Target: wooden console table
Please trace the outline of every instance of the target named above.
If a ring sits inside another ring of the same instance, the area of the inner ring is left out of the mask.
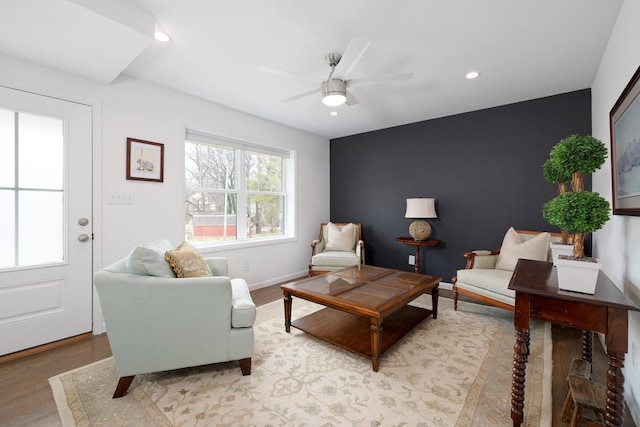
[[[411,237],[399,237],[395,239],[398,243],[406,245],[415,246],[414,272],[420,274],[420,246],[434,246],[438,245],[441,241],[436,239],[430,239],[419,241],[415,240]]]
[[[521,426],[523,418],[526,361],[529,350],[529,330],[531,317],[583,330],[582,358],[591,362],[594,331],[605,334],[608,359],[606,416],[605,421],[607,426],[622,426],[624,414],[624,376],[622,370],[628,345],[628,310],[640,311],[601,271],[599,273],[595,294],[591,295],[559,290],[556,271],[552,263],[519,259],[508,287],[516,292],[514,323],[516,332],[516,341],[514,347],[511,402],[511,416],[514,427]]]

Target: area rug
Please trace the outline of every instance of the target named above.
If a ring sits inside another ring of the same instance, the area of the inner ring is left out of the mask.
[[[126,395],[119,399],[111,399],[117,379],[113,358],[109,358],[53,377],[50,381],[63,426],[415,426],[430,427],[475,426],[511,426],[510,411],[511,372],[514,338],[513,313],[470,303],[460,303],[458,312],[453,310],[451,300],[441,297],[438,319],[428,318],[382,356],[379,372],[372,371],[369,360],[321,341],[293,328],[289,334],[284,331],[282,301],[277,301],[259,308],[255,329],[255,351],[251,376],[243,377],[237,363],[226,363],[137,376]],[[530,354],[526,374],[525,426],[551,426],[551,330],[548,324],[532,321]],[[317,310],[319,306],[294,298],[292,319]],[[430,308],[430,297],[422,296],[414,304]]]

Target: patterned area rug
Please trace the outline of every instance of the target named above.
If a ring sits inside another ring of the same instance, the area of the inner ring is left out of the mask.
[[[293,328],[290,334],[284,332],[282,301],[277,301],[259,308],[255,331],[256,338],[252,374],[243,378],[237,363],[226,363],[137,376],[126,395],[119,399],[110,399],[118,379],[113,360],[109,358],[54,377],[50,380],[63,426],[420,426],[427,427],[475,426],[511,426],[510,411],[511,372],[514,339],[513,314],[503,310],[461,302],[458,311],[453,311],[451,300],[441,297],[438,319],[428,318],[382,356],[379,373],[373,372],[369,360],[311,337]],[[534,321],[531,332],[531,350],[526,375],[525,426],[551,426],[551,333],[549,324]],[[294,298],[292,319],[298,318],[320,307]],[[422,296],[414,304],[430,308],[430,297]]]

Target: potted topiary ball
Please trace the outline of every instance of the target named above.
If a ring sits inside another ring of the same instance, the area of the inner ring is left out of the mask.
[[[584,248],[584,239],[586,234],[599,230],[609,220],[610,204],[597,193],[584,191],[583,175],[592,173],[602,166],[607,156],[607,150],[602,142],[590,136],[571,135],[554,146],[551,151],[548,168],[554,168],[566,175],[570,173],[573,191],[561,194],[546,203],[543,208],[543,216],[546,221],[573,235],[573,256],[560,256],[557,261],[559,288],[594,294],[598,271],[602,266],[597,260],[585,257]]]
[[[567,182],[572,181],[572,172],[561,168],[560,166],[555,164],[550,158],[543,165],[543,173],[545,180],[558,185],[558,194],[564,194],[567,190]],[[560,255],[573,255],[573,246],[572,242],[573,236],[564,229],[561,228],[562,238],[560,243],[551,242],[550,246],[552,253],[552,257],[554,265],[557,265],[557,260]]]

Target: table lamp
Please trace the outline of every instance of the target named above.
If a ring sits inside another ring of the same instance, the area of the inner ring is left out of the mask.
[[[409,227],[409,233],[414,240],[418,241],[427,240],[431,234],[431,227],[429,223],[423,219],[428,218],[437,218],[435,207],[435,198],[406,198],[407,205],[406,208],[405,218],[411,218],[416,219]]]

